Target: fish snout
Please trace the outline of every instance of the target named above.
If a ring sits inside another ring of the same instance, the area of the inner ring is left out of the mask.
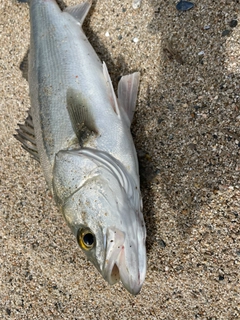
[[[143,243],[143,246],[139,248],[137,243],[128,243],[128,239],[126,238],[125,233],[116,228],[112,227],[107,229],[106,244],[106,254],[105,263],[103,269],[103,275],[104,279],[112,285],[120,280],[125,288],[133,295],[137,295],[140,291],[145,278],[146,270],[146,254],[145,243]]]

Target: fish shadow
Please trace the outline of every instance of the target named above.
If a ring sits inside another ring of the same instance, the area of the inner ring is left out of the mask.
[[[240,74],[229,71],[225,63],[227,53],[219,48],[226,46],[226,28],[230,35],[234,30],[226,24],[221,12],[217,12],[205,2],[206,9],[200,5],[187,12],[177,12],[174,4],[163,1],[150,0],[149,5],[155,9],[153,18],[148,27],[148,32],[161,38],[159,49],[161,57],[161,61],[158,72],[159,79],[150,92],[153,113],[145,117],[143,121],[146,125],[154,116],[156,125],[149,136],[151,149],[147,150],[152,156],[152,161],[159,170],[158,180],[161,187],[161,191],[173,212],[180,233],[186,238],[196,224],[201,210],[207,210],[208,206],[222,190],[226,190],[230,187],[238,185],[240,177],[239,170],[239,146],[240,134],[236,119],[239,112],[239,86]],[[237,2],[225,7],[229,15],[229,20],[236,18]],[[218,18],[216,25],[212,27],[212,17]]]

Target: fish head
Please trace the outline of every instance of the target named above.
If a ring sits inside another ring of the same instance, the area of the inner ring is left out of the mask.
[[[146,249],[145,245],[146,233],[144,221],[142,213],[142,205],[140,193],[138,189],[132,190],[128,184],[127,188],[131,191],[125,189],[117,174],[95,159],[90,158],[74,151],[70,152],[59,151],[58,156],[58,161],[55,163],[53,187],[56,201],[60,206],[61,210],[79,245],[88,258],[95,266],[109,284],[113,284],[121,280],[125,288],[131,293],[135,295],[139,293],[145,278],[146,270]]]

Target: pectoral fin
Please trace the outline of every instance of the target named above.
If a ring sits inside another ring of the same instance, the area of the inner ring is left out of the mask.
[[[79,23],[80,23],[81,27],[91,7],[93,1],[89,0],[74,6],[68,7],[63,11],[68,13],[76,19]]]
[[[141,73],[137,72],[131,74],[122,77],[119,82],[118,87],[118,100],[120,108],[124,109],[129,119],[131,125],[135,109],[137,97],[139,82],[140,74]]]
[[[69,114],[73,129],[79,140],[79,142],[82,138],[82,132],[88,130],[92,132],[98,133],[95,124],[94,119],[88,106],[88,101],[84,98],[80,92],[74,89],[70,88],[67,91],[67,109]]]

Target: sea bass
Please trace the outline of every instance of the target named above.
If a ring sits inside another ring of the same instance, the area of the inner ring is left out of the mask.
[[[146,270],[146,249],[145,245],[146,233],[142,210],[137,157],[130,129],[136,102],[139,80],[139,72],[123,76],[118,85],[118,99],[115,95],[106,64],[101,62],[82,30],[82,24],[91,6],[91,0],[61,11],[55,0],[29,0],[31,33],[30,48],[28,56],[28,77],[31,105],[28,116],[24,125],[20,125],[16,138],[22,142],[24,148],[28,151],[40,162],[44,176],[58,206],[84,253],[106,280],[112,285],[120,279],[125,287],[131,294],[138,294],[145,278]]]

